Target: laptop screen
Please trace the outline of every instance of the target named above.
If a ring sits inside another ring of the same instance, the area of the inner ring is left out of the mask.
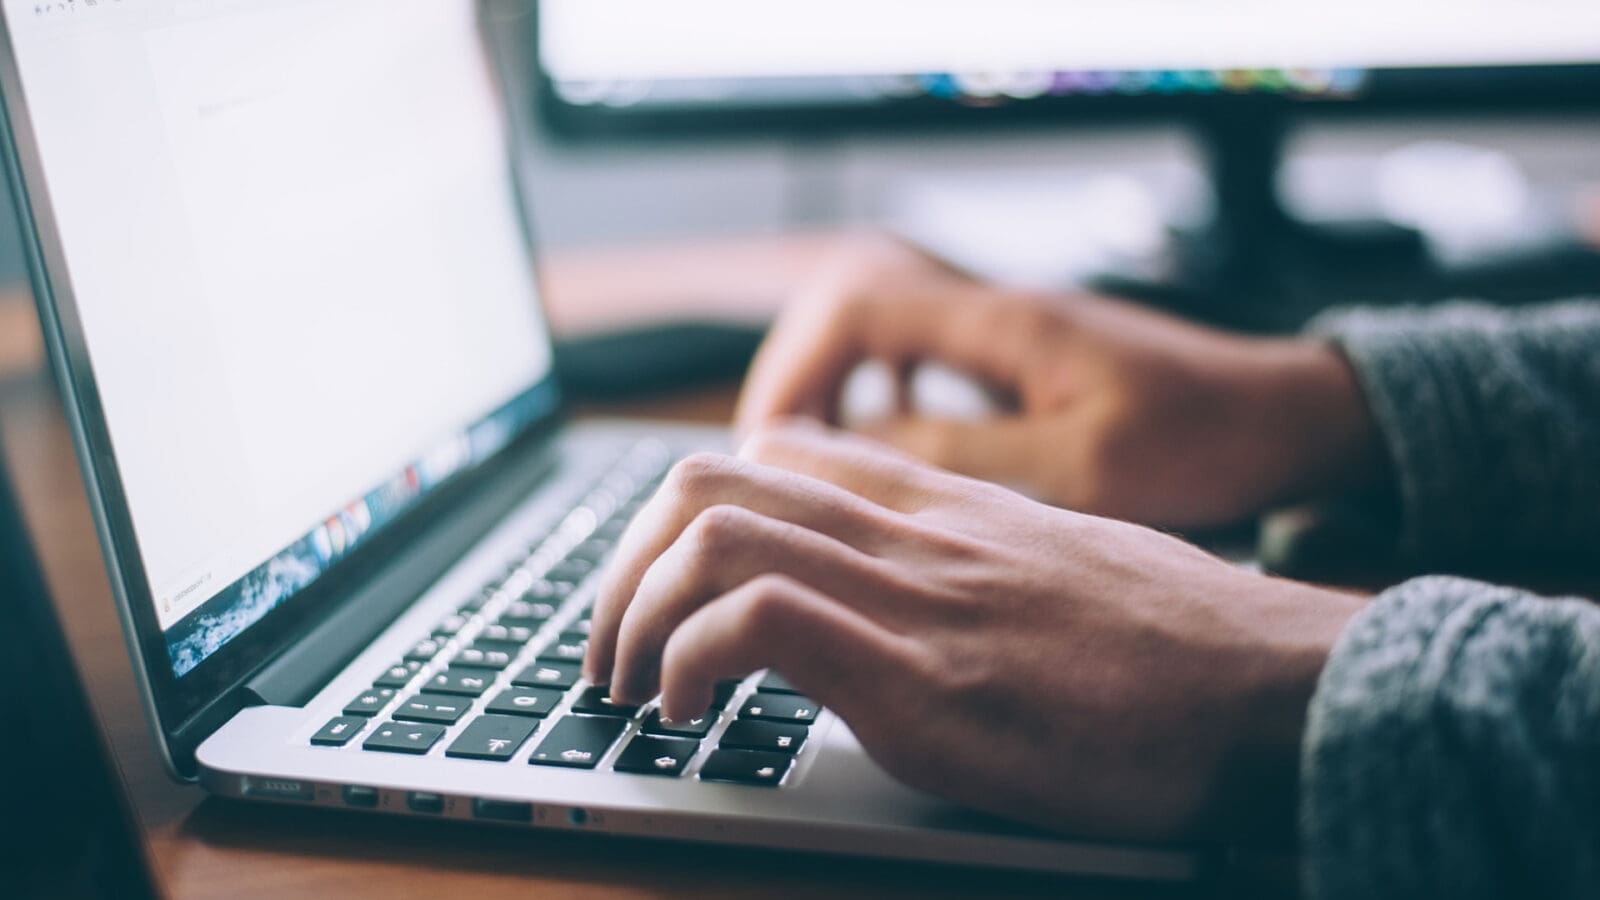
[[[471,3],[430,0],[4,0],[13,51],[68,282],[77,312],[148,587],[176,676],[182,676],[311,583],[447,479],[490,457],[554,407],[550,352],[513,185],[504,114]]]

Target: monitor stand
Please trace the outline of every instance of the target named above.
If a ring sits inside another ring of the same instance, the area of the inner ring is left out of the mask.
[[[1101,276],[1091,283],[1096,290],[1136,298],[1202,320],[1247,331],[1272,332],[1293,330],[1329,303],[1386,301],[1411,292],[1430,279],[1431,265],[1422,236],[1415,230],[1376,220],[1310,224],[1294,217],[1282,204],[1277,181],[1291,122],[1286,106],[1269,98],[1242,98],[1194,120],[1214,198],[1211,219],[1198,229],[1178,229],[1154,266],[1155,277]]]

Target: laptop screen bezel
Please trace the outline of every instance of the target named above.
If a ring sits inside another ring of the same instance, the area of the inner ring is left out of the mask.
[[[176,676],[159,622],[119,472],[29,114],[22,93],[9,16],[0,8],[0,135],[36,304],[84,476],[84,480],[139,687],[170,770],[182,779],[194,778],[193,748],[209,729],[194,729],[197,720],[226,719],[243,701],[213,708],[282,650],[341,607],[351,592],[396,547],[420,535],[441,506],[460,496],[500,460],[546,438],[563,416],[564,406],[554,368],[527,390],[548,392],[551,409],[492,457],[442,483],[368,542],[356,547],[315,581],[232,639],[182,677]],[[530,220],[516,165],[525,129],[506,89],[504,68],[486,24],[491,19],[482,0],[461,0],[475,7],[485,64],[491,72],[507,127],[507,158],[529,270],[538,278]]]

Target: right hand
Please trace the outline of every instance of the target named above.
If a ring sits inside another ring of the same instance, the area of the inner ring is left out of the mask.
[[[1210,329],[1122,301],[1087,295],[1048,297],[986,284],[904,243],[875,237],[823,274],[781,316],[754,363],[739,403],[738,426],[746,434],[767,421],[804,414],[838,425],[839,390],[852,370],[865,360],[880,359],[904,380],[919,362],[939,361],[980,379],[1010,403],[1004,414],[981,421],[929,418],[903,406],[893,418],[870,426],[869,433],[943,468],[1021,488],[1039,498],[1075,510],[1174,528],[1222,525],[1371,476],[1379,456],[1374,428],[1350,368],[1333,348],[1317,340],[1250,338]]]

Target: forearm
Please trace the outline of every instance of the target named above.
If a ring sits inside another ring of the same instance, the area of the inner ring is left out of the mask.
[[[1455,303],[1431,309],[1355,310],[1333,313],[1315,322],[1312,331],[1330,337],[1350,363],[1381,437],[1400,502],[1403,550],[1413,557],[1438,560],[1495,555],[1575,555],[1591,549],[1600,530],[1600,303],[1573,302],[1518,310]]]
[[[1312,897],[1600,897],[1600,609],[1582,600],[1557,601],[1459,579],[1425,578],[1406,583],[1380,596],[1346,628],[1324,670],[1311,706],[1303,747],[1301,819],[1307,881]]]

